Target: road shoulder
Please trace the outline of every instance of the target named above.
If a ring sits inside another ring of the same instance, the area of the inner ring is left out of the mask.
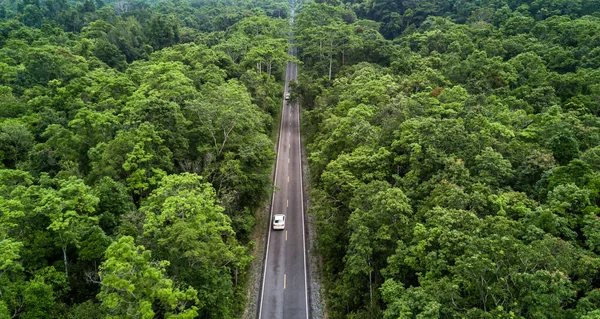
[[[305,231],[307,252],[306,253],[308,259],[307,261],[309,289],[309,303],[311,318],[324,318],[324,301],[321,297],[322,288],[319,274],[320,264],[320,259],[316,245],[316,220],[314,215],[310,213],[310,198],[309,196],[311,188],[310,177],[310,172],[306,155],[305,146],[302,130],[302,125],[300,125],[301,149],[302,170],[305,218],[304,222],[306,227]],[[300,120],[303,120],[302,109],[300,109]]]

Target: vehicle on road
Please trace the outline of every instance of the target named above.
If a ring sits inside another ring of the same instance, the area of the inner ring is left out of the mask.
[[[274,230],[284,230],[285,228],[285,215],[281,214],[275,214],[273,218],[273,222],[272,227]]]
[[[286,93],[285,96],[285,100],[289,100],[290,98],[290,93]]]

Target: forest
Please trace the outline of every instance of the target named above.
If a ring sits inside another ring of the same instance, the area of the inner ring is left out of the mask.
[[[310,212],[317,219],[317,240],[327,313],[329,318],[433,319],[438,318],[566,318],[600,319],[600,2],[596,0],[422,0],[324,0],[304,5],[296,16],[295,33],[299,59],[304,63],[292,97],[303,104],[303,128],[311,180]]]
[[[311,188],[309,214],[314,215],[327,318],[408,318],[599,319],[600,309],[600,0],[321,0],[300,2],[293,27],[289,27],[290,4],[283,0],[173,0],[167,1],[89,0],[7,0],[0,2],[0,318],[239,318],[249,300],[245,295],[257,213],[272,195],[271,177],[286,62],[290,60],[288,31],[293,30],[300,64],[299,81],[292,84],[292,100],[300,101]]]
[[[238,318],[244,309],[248,266],[254,244],[252,237],[257,209],[264,207],[271,194],[271,168],[275,158],[274,144],[283,89],[283,72],[288,56],[289,4],[284,1],[121,1],[11,0],[0,3],[0,318]]]

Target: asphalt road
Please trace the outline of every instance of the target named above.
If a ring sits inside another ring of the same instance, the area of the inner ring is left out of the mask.
[[[299,105],[283,100],[283,104],[275,176],[275,184],[278,189],[273,195],[271,209],[271,222],[273,214],[286,214],[285,230],[273,230],[270,226],[267,242],[264,273],[258,303],[258,319],[307,319],[309,315],[304,226],[304,215],[302,185],[302,167],[300,145],[299,114]],[[297,64],[292,62],[287,64],[285,93],[288,93],[289,80],[297,78]],[[291,51],[295,54],[295,49]]]

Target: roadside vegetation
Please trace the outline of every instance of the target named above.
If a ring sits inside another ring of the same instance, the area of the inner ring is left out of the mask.
[[[255,212],[270,199],[270,172],[274,158],[272,134],[279,111],[288,46],[288,5],[286,1],[197,1],[133,2],[85,1],[81,2],[21,0],[0,2],[0,318],[237,318],[243,311]]]
[[[312,183],[310,212],[316,215],[328,318],[582,318],[600,318],[600,38],[600,5],[596,0],[560,1],[433,1],[332,1],[311,1],[298,10],[295,33],[299,58],[304,64],[292,98],[299,98],[304,110],[303,122]]]

